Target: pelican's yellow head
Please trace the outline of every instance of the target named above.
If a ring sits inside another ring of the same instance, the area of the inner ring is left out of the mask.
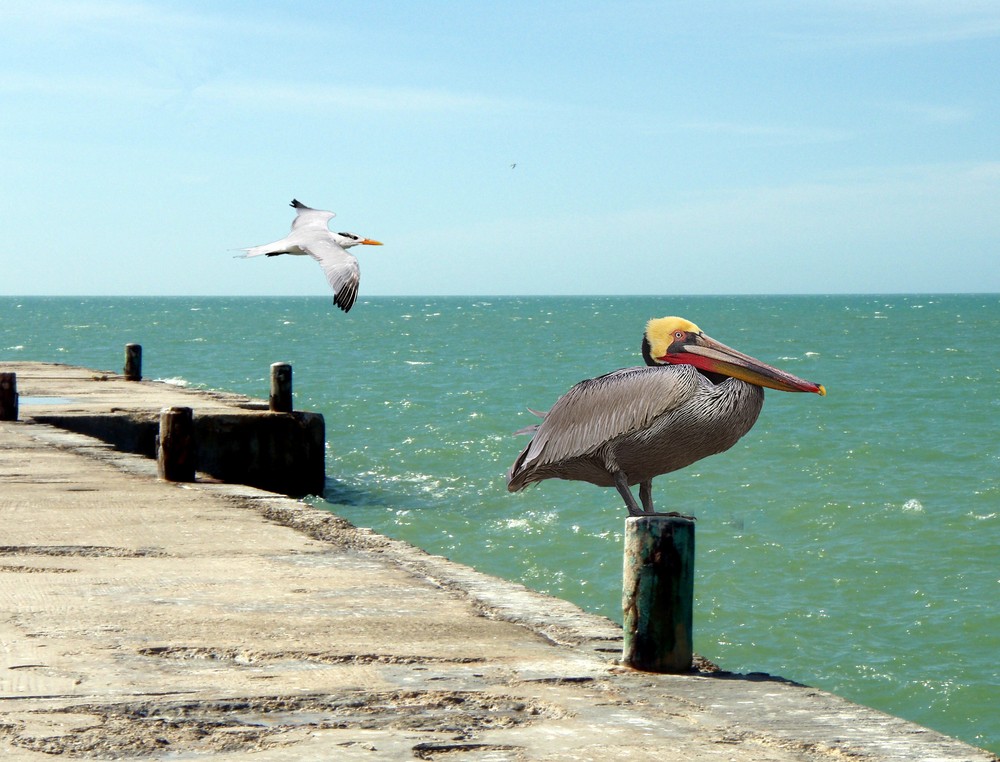
[[[646,327],[642,347],[642,354],[647,365],[661,365],[665,363],[660,359],[667,354],[671,346],[679,340],[684,341],[689,334],[700,334],[701,330],[693,323],[683,318],[674,316],[670,316],[648,320]]]
[[[647,324],[642,347],[642,352],[646,364],[651,366],[670,365],[692,365],[718,384],[720,378],[731,377],[756,385],[791,392],[812,392],[825,396],[826,390],[822,385],[807,381],[748,356],[705,335],[696,325],[685,319],[673,316],[650,320]]]

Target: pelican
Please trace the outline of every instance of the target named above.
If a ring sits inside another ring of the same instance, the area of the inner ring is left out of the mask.
[[[360,276],[358,261],[347,249],[357,245],[382,245],[381,242],[359,236],[348,232],[334,233],[329,230],[328,221],[336,216],[334,212],[312,209],[294,198],[290,204],[298,212],[292,223],[290,235],[278,241],[244,249],[243,258],[286,254],[311,256],[320,264],[334,293],[334,304],[345,312],[349,311],[356,300]]]
[[[825,387],[786,373],[710,338],[691,321],[671,316],[648,321],[641,348],[646,365],[618,370],[574,385],[542,417],[541,423],[517,433],[533,433],[531,441],[520,454],[508,473],[508,490],[514,493],[530,484],[551,478],[585,481],[603,487],[616,486],[631,516],[655,514],[652,499],[652,479],[731,448],[753,426],[763,405],[764,387],[791,392],[809,392],[826,395]],[[630,487],[638,483],[641,509]]]

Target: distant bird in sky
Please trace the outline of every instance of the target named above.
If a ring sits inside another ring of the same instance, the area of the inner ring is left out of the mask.
[[[625,368],[576,384],[544,414],[542,422],[518,433],[533,433],[532,439],[508,472],[508,491],[516,492],[529,484],[551,478],[585,481],[603,487],[616,487],[632,516],[655,514],[651,493],[652,479],[731,448],[753,426],[763,405],[764,387],[787,391],[827,394],[823,386],[798,378],[709,338],[694,324],[680,317],[666,317],[648,321],[641,348],[647,367]],[[629,486],[639,483],[640,507]]]
[[[381,242],[346,232],[335,233],[330,231],[328,226],[329,220],[336,216],[334,212],[313,209],[294,199],[289,203],[298,213],[292,223],[290,234],[283,239],[267,244],[246,248],[242,257],[246,258],[264,255],[269,257],[283,254],[300,255],[309,255],[320,264],[334,293],[334,304],[345,312],[349,311],[356,300],[360,276],[358,261],[347,249],[357,245],[382,245]]]

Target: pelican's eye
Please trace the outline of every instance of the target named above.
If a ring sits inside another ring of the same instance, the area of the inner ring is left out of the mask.
[[[676,330],[673,335],[675,340],[679,341],[684,340],[685,336],[684,332],[680,330]]]

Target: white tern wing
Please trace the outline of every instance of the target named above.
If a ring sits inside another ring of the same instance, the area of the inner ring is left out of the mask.
[[[356,300],[360,276],[360,270],[357,259],[330,238],[310,240],[301,247],[320,264],[335,295],[334,303],[345,312],[349,311]]]
[[[334,212],[319,210],[308,207],[293,199],[292,206],[296,209],[297,214],[291,225],[292,231],[319,230],[325,233],[329,230],[328,226],[329,220],[336,216]]]

